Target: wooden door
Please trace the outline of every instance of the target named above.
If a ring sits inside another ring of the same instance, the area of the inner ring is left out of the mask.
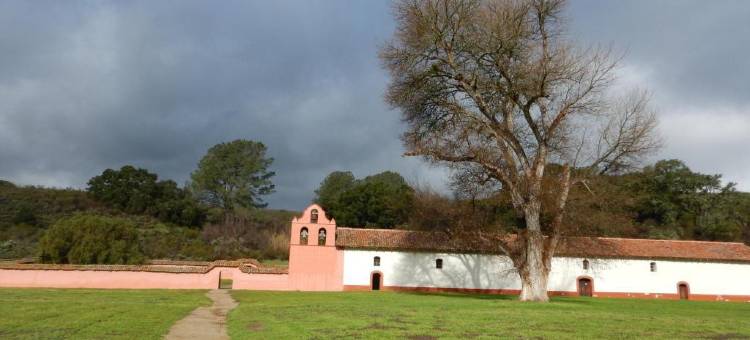
[[[579,294],[580,296],[584,296],[591,297],[593,291],[592,286],[592,282],[590,279],[586,278],[580,278],[578,284]]]
[[[681,300],[686,300],[689,298],[689,294],[688,287],[686,284],[681,284],[677,287],[679,287],[679,295]]]
[[[378,290],[380,290],[381,280],[381,274],[379,273],[373,273],[371,277],[371,289],[375,291]]]

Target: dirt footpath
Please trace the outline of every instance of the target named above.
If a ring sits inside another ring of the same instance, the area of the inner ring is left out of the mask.
[[[226,327],[226,317],[230,310],[236,307],[238,303],[232,298],[227,290],[211,290],[206,295],[214,302],[212,306],[208,307],[199,307],[193,311],[186,317],[174,324],[164,339],[170,340],[195,339],[229,339]]]

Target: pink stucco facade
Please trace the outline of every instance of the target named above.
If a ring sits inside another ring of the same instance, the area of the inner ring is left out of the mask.
[[[312,291],[338,291],[343,290],[343,252],[335,247],[335,239],[336,227],[335,220],[327,218],[321,207],[317,205],[312,205],[303,212],[301,217],[293,219],[291,227],[291,236],[289,258],[289,286],[291,290]],[[301,239],[303,230],[308,230],[308,239],[307,244]],[[319,238],[322,230],[325,231],[325,241]],[[318,214],[317,221],[313,215]]]

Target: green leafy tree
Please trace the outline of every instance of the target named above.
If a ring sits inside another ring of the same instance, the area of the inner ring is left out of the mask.
[[[142,263],[144,258],[139,246],[137,229],[126,219],[90,214],[80,214],[60,220],[48,229],[40,240],[39,248],[41,261],[49,263],[92,264],[133,264]]]
[[[92,194],[95,199],[121,211],[128,213],[139,214],[154,206],[156,200],[160,195],[157,180],[158,176],[144,169],[126,165],[119,170],[107,169],[100,175],[89,179],[87,191]]]
[[[738,198],[734,182],[722,186],[721,175],[710,175],[693,172],[681,161],[672,159],[660,161],[644,169],[635,185],[636,191],[641,198],[638,208],[638,219],[643,223],[657,226],[650,231],[651,237],[664,238],[692,238],[716,240],[731,240],[739,238],[741,229],[738,218],[732,210]]]
[[[206,213],[186,190],[179,188],[173,180],[158,181],[159,176],[144,169],[126,165],[119,170],[107,169],[101,175],[93,177],[88,183],[87,191],[97,200],[111,207],[130,214],[145,214],[153,216],[167,222],[188,226],[201,226],[206,217]]]
[[[274,191],[274,185],[271,180],[275,173],[268,170],[274,159],[266,156],[266,146],[260,142],[244,140],[236,140],[231,142],[218,144],[209,149],[207,154],[202,158],[196,171],[191,176],[193,189],[200,199],[211,206],[218,207],[230,211],[237,207],[251,208],[264,207],[268,204],[263,202],[262,196],[270,194]]]
[[[750,245],[750,193],[738,193],[738,206],[736,212],[738,216],[738,220],[740,225],[742,229],[742,239],[746,244]]]
[[[331,212],[337,209],[340,205],[341,199],[341,195],[355,186],[356,180],[353,174],[349,171],[335,171],[326,176],[326,177],[315,192],[314,202],[320,204],[331,218]]]
[[[178,225],[194,227],[201,227],[207,218],[207,210],[197,202],[189,191],[178,187],[174,181],[162,181],[157,183],[159,195],[155,202],[151,215],[158,218],[163,221],[173,223]]]
[[[361,227],[370,226],[375,227],[390,228],[407,222],[414,200],[414,191],[398,173],[388,171],[356,181],[350,172],[335,172],[326,177],[316,192],[317,196],[315,201],[323,206],[329,216],[336,218],[338,225]]]

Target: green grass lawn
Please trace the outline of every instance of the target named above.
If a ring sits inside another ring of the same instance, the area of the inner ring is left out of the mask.
[[[220,279],[219,288],[220,289],[231,289],[233,284],[233,280],[231,279],[222,279],[224,278]]]
[[[229,316],[229,333],[233,339],[282,338],[395,338],[418,339],[457,338],[708,338],[718,339],[750,338],[750,303],[739,303],[587,298],[556,298],[549,304],[521,303],[514,296],[368,292],[342,293],[271,292],[233,291],[232,296],[241,303]]]
[[[171,325],[199,306],[212,304],[203,291],[199,290],[100,290],[78,289],[0,289],[0,339],[59,339],[63,338],[80,339],[158,339],[167,333]]]

